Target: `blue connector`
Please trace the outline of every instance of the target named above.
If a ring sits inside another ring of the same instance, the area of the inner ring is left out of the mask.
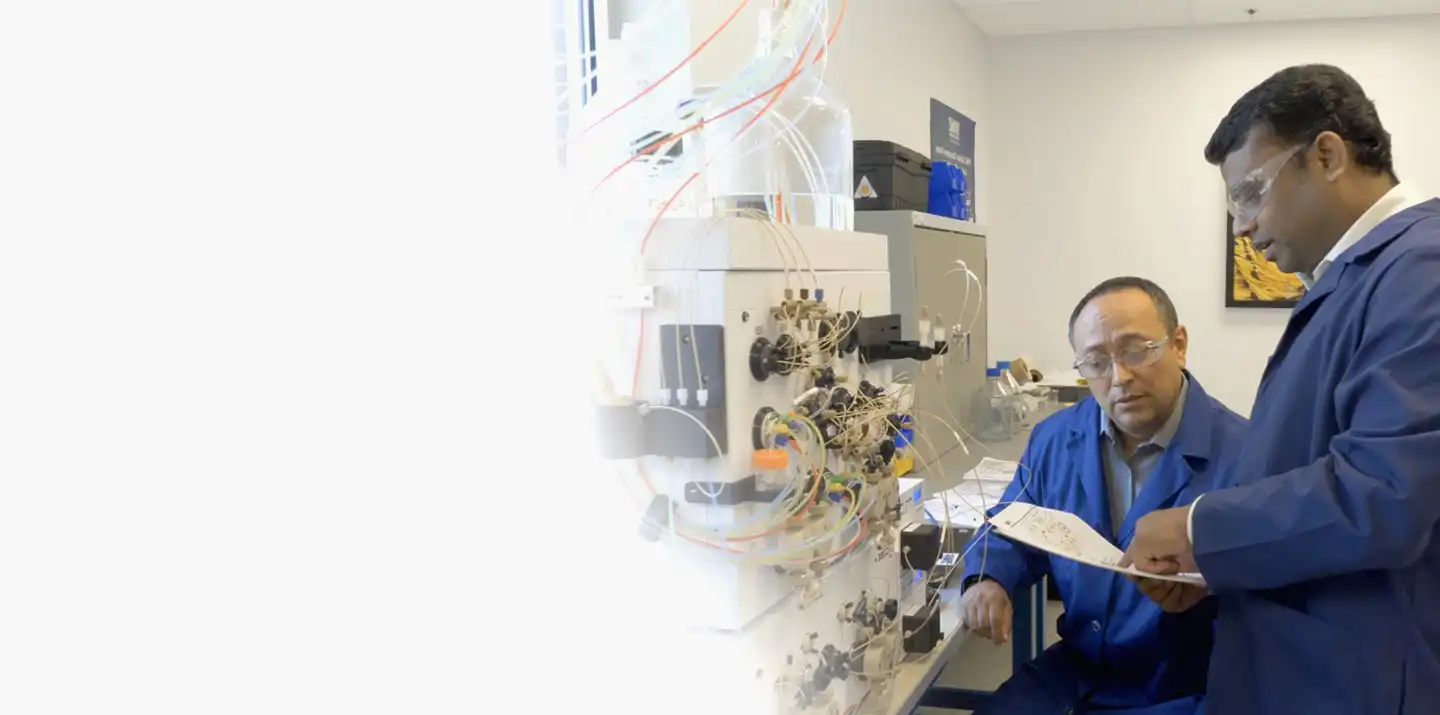
[[[816,301],[820,302],[824,302],[824,290],[820,288],[816,288],[814,294]]]

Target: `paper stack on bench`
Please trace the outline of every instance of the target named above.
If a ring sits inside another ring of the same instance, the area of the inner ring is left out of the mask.
[[[947,514],[952,528],[965,529],[978,529],[984,521],[984,512],[999,502],[1019,467],[1018,463],[985,457],[975,468],[966,473],[958,486],[932,496],[924,504],[927,516],[933,521],[939,523],[944,522]]]

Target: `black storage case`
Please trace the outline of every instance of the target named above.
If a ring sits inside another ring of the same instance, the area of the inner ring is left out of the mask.
[[[854,206],[856,211],[879,210],[902,210],[923,211],[927,210],[932,164],[930,159],[895,142],[866,140],[854,142]],[[860,198],[859,186],[867,178],[876,194],[874,198]]]

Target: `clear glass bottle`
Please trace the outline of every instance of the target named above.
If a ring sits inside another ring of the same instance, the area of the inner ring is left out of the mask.
[[[851,231],[854,223],[853,176],[853,131],[850,111],[823,82],[824,62],[815,63],[813,49],[802,61],[803,69],[767,109],[768,98],[758,99],[729,115],[707,123],[703,141],[710,166],[705,179],[715,215],[722,215],[745,209],[760,210],[776,222]],[[759,49],[749,68],[742,75],[758,77],[742,96],[711,103],[706,112],[713,117],[781,82],[796,62],[798,49],[778,46],[776,39],[785,11],[769,9],[761,13]],[[760,67],[783,67],[780,73],[755,70]]]
[[[1014,405],[1016,425],[1017,430],[1024,430],[1033,427],[1034,410],[1030,405],[1013,374],[1011,370],[1012,361],[998,361],[996,365],[1001,372],[1003,385],[1012,396]]]
[[[974,417],[976,438],[983,442],[994,443],[1009,440],[1015,433],[1012,397],[1002,381],[1002,374],[999,368],[986,368],[986,384],[977,391],[974,400],[972,413]]]

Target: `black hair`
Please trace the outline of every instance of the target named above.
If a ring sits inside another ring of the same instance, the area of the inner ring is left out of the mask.
[[[1099,297],[1129,289],[1141,290],[1150,297],[1165,327],[1167,335],[1173,335],[1179,326],[1178,314],[1174,305],[1167,293],[1155,283],[1147,279],[1130,276],[1122,276],[1105,280],[1090,290],[1077,304],[1070,315],[1068,335],[1073,345],[1073,329],[1078,316],[1089,303]]]
[[[1388,176],[1398,183],[1393,167],[1391,138],[1379,119],[1375,106],[1355,79],[1337,67],[1320,64],[1310,64],[1290,67],[1279,71],[1244,94],[1231,108],[1214,132],[1205,149],[1205,160],[1217,166],[1242,145],[1251,129],[1257,126],[1266,126],[1282,141],[1290,145],[1307,144],[1326,131],[1334,132],[1350,145],[1357,164]],[[1304,157],[1301,153],[1299,160],[1303,165]]]

